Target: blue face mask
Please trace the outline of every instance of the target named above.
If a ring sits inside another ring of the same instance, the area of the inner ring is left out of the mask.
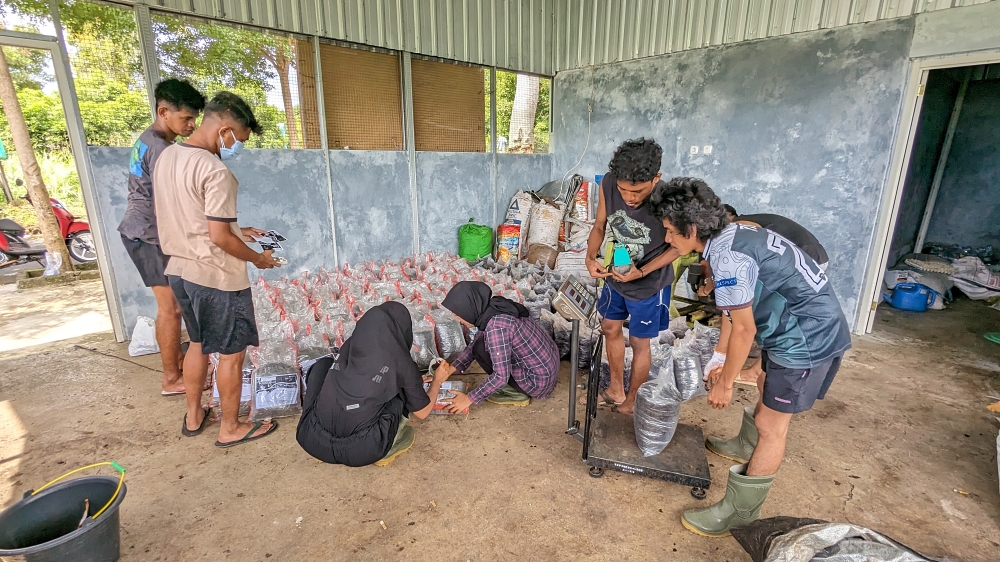
[[[237,140],[234,133],[230,131],[234,142],[232,146],[227,148],[221,134],[219,138],[220,142],[220,159],[224,161],[232,159],[236,157],[241,153],[243,146],[243,142]]]

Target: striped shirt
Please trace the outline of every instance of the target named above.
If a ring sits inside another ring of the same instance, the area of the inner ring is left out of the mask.
[[[476,338],[485,338],[486,349],[490,355],[493,363],[493,371],[484,382],[467,394],[473,403],[479,404],[513,379],[522,390],[533,398],[548,398],[555,389],[559,370],[560,357],[556,344],[539,325],[529,318],[518,318],[501,313],[490,320],[485,331],[478,334]],[[469,345],[452,364],[459,373],[465,371],[473,361],[473,345]]]

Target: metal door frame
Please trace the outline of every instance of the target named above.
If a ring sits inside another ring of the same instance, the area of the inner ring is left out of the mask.
[[[71,150],[80,182],[82,194],[98,256],[98,265],[116,341],[120,342],[126,339],[120,302],[107,245],[107,239],[93,182],[91,166],[79,105],[67,58],[58,37],[4,30],[0,29],[0,46],[35,49],[49,52],[52,57],[54,71],[66,121]]]

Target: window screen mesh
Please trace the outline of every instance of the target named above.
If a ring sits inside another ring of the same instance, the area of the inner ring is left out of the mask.
[[[310,41],[302,40],[296,40],[296,61],[300,114],[303,136],[303,147],[307,149],[322,149],[322,144],[315,73],[315,60],[313,46]]]
[[[252,135],[245,146],[252,148],[302,148],[301,105],[302,94],[299,90],[298,68],[299,52],[311,50],[311,45],[285,34],[272,33],[193,18],[154,13],[152,19],[156,54],[161,76],[189,79],[209,99],[221,90],[228,90],[242,97],[252,109],[262,128],[262,135]]]
[[[403,150],[402,103],[399,57],[395,55],[321,44],[321,56],[324,102],[327,123],[328,145],[329,149],[394,150]]]
[[[486,150],[486,133],[484,117],[484,69],[435,61],[415,59],[411,63],[412,76],[415,146],[420,151],[482,152]]]

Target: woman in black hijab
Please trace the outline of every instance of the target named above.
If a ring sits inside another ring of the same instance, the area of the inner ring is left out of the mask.
[[[411,358],[409,351],[413,341],[411,318],[405,306],[397,302],[387,302],[367,311],[357,323],[355,330],[334,358],[319,361],[309,370],[303,411],[297,430],[296,439],[306,452],[324,462],[352,466],[387,465],[399,454],[408,450],[414,440],[412,427],[407,425],[408,414],[423,419],[430,413],[442,382],[448,377],[447,369],[439,368],[429,390],[424,392],[421,374]]]
[[[498,404],[524,406],[530,402],[529,397],[546,398],[554,391],[559,368],[559,351],[553,339],[536,323],[529,318],[525,307],[506,298],[495,296],[487,284],[475,281],[464,281],[455,285],[442,302],[442,306],[452,312],[465,327],[478,329],[475,339],[446,370],[447,374],[465,371],[474,359],[490,376],[467,395],[450,390],[456,396],[448,410],[456,413],[485,400]]]

